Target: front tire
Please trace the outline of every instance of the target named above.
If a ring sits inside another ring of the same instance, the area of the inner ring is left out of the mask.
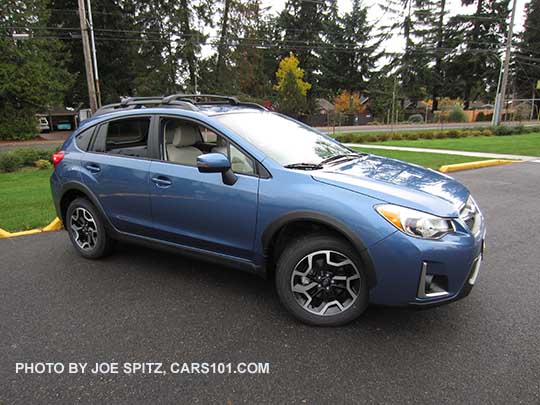
[[[114,242],[109,236],[104,225],[104,222],[98,211],[92,203],[84,198],[78,198],[71,202],[67,209],[65,226],[68,232],[70,239],[78,254],[89,259],[98,259],[106,256],[111,252]]]
[[[278,261],[276,271],[276,285],[278,294],[283,304],[296,318],[305,323],[318,326],[336,326],[345,324],[354,320],[364,312],[368,304],[368,290],[367,281],[361,259],[349,243],[339,238],[325,235],[311,235],[295,241],[284,249]]]

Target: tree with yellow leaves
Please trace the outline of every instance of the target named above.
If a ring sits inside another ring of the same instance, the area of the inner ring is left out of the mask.
[[[365,112],[366,106],[361,103],[361,98],[359,92],[355,92],[351,93],[347,90],[343,90],[335,99],[336,112],[341,112],[360,113]]]
[[[304,110],[307,105],[306,98],[307,92],[312,86],[303,80],[304,74],[304,70],[299,67],[299,61],[291,51],[289,56],[281,60],[278,69],[276,73],[277,83],[274,88],[278,93],[278,107],[280,111],[286,114],[295,116]]]

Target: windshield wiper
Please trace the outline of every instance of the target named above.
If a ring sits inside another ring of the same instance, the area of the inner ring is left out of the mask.
[[[336,161],[344,159],[350,160],[356,158],[367,155],[365,154],[367,153],[351,153],[347,154],[341,154],[333,156],[324,160],[320,162],[320,165],[322,165]]]
[[[283,166],[286,168],[292,169],[309,170],[316,170],[321,169],[324,167],[320,164],[310,163],[293,163]]]

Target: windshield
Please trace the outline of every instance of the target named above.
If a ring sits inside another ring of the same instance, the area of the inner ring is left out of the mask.
[[[323,136],[314,130],[304,127],[292,120],[269,112],[263,113],[240,113],[219,115],[215,117],[219,122],[248,141],[262,152],[283,166],[302,163],[311,164],[318,164],[327,159],[335,156],[354,153],[345,147]]]

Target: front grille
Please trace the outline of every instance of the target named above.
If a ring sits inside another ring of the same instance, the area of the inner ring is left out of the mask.
[[[460,218],[471,232],[476,235],[479,231],[481,222],[481,214],[476,204],[470,195],[467,201],[460,210],[459,215]]]

